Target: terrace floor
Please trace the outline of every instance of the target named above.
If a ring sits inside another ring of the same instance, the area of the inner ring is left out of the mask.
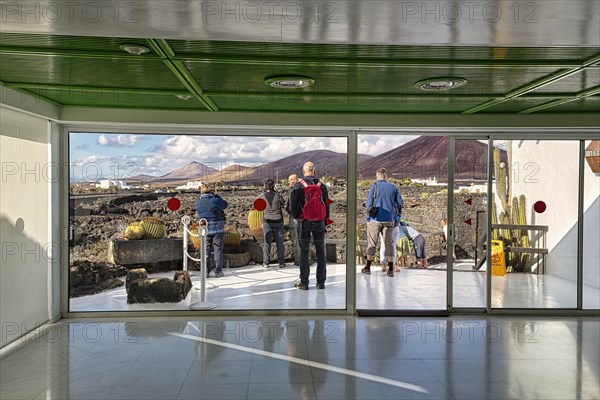
[[[258,266],[224,269],[225,277],[207,279],[207,300],[215,304],[217,309],[229,310],[308,309],[345,309],[346,264],[328,264],[328,277],[325,290],[316,290],[314,277],[315,267],[311,267],[310,286],[308,291],[300,291],[293,287],[299,276],[298,266],[289,265],[282,269],[274,267],[267,269]],[[361,266],[357,267],[357,309],[446,310],[446,264],[433,265],[427,270],[403,269],[391,278],[374,265],[370,276],[359,273]],[[508,274],[504,276],[492,276],[492,307],[497,308],[576,308],[576,286],[574,282],[550,275]],[[127,304],[125,286],[98,294],[70,299],[70,312],[101,311],[188,310],[191,304],[200,301],[200,273],[192,270],[191,274],[194,287],[186,299],[179,303]],[[453,300],[455,308],[485,308],[485,272],[470,272],[472,260],[460,260],[455,263]],[[600,308],[600,291],[596,287],[584,286],[584,308]],[[172,278],[173,273],[150,274],[151,277],[164,276]]]

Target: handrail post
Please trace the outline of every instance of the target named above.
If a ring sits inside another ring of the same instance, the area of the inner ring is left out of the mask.
[[[216,304],[206,301],[206,272],[208,269],[208,264],[206,247],[208,231],[208,221],[202,218],[199,222],[198,234],[200,237],[200,262],[201,266],[200,270],[201,274],[201,284],[200,288],[201,294],[201,301],[190,304],[190,308],[194,310],[207,310],[216,308]]]
[[[188,257],[187,253],[188,249],[188,226],[190,222],[190,217],[186,215],[187,216],[183,216],[181,220],[184,227],[183,232],[183,271],[188,271]]]

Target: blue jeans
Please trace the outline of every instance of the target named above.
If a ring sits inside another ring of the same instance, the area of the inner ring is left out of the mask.
[[[207,263],[210,264],[210,259],[213,246],[214,244],[214,256],[215,266],[216,272],[221,272],[223,265],[223,255],[224,237],[224,233],[220,233],[213,235],[208,235],[206,245],[207,245],[206,249]],[[207,272],[211,269],[207,267]]]
[[[309,247],[311,235],[314,243],[317,257],[317,263],[316,278],[318,283],[324,283],[326,279],[326,262],[324,236],[325,234],[325,221],[312,222],[308,221],[303,221],[299,227],[300,237],[299,236],[300,254],[300,279],[302,284],[308,285],[309,279]]]
[[[263,220],[264,243],[263,244],[263,263],[269,264],[270,260],[270,254],[271,244],[274,240],[276,242],[277,250],[278,261],[280,265],[284,264],[284,241],[283,243],[284,231],[283,222],[278,222],[274,223],[268,222]]]

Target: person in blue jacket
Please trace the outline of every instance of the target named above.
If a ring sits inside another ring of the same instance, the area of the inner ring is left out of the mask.
[[[207,260],[210,260],[211,253],[214,245],[215,277],[219,278],[224,275],[222,271],[223,263],[223,252],[225,229],[225,215],[224,210],[228,207],[228,203],[212,190],[211,186],[206,182],[202,182],[200,187],[201,193],[200,198],[195,201],[195,205],[197,213],[199,219],[206,219],[208,223],[207,242],[206,255],[207,253]],[[211,269],[207,266],[207,277],[209,277]]]
[[[397,187],[386,181],[387,176],[387,172],[385,168],[379,168],[376,172],[377,181],[370,188],[366,205],[367,213],[367,248],[366,252],[367,258],[366,266],[360,271],[365,274],[371,274],[370,267],[374,257],[380,233],[382,233],[385,246],[385,256],[387,260],[388,267],[387,274],[390,278],[394,276],[394,254],[393,249],[395,245],[393,241],[393,232],[396,216],[400,214],[400,211],[403,204],[403,200]]]

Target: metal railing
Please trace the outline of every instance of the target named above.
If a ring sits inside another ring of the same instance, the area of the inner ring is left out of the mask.
[[[188,227],[191,221],[190,216],[185,216],[181,219],[184,228],[183,231],[183,270],[188,272],[188,258],[194,261],[200,262],[200,270],[201,276],[200,289],[200,301],[196,302],[192,302],[192,295],[190,295],[190,309],[197,310],[206,310],[216,308],[216,304],[206,301],[206,280],[208,267],[206,249],[206,245],[208,230],[208,223],[206,219],[200,219],[199,223],[198,234],[194,233],[189,230]],[[188,235],[200,237],[200,258],[198,259],[192,257],[188,252]],[[199,288],[193,287],[194,290]]]

